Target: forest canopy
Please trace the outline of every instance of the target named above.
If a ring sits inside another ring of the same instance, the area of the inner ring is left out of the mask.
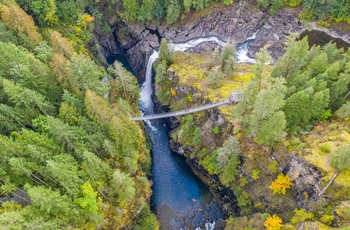
[[[15,229],[94,229],[98,228],[117,229],[134,226],[143,230],[145,226],[157,229],[158,225],[155,215],[151,213],[148,205],[151,191],[148,179],[151,164],[149,149],[142,127],[138,124],[129,120],[131,114],[139,114],[137,103],[139,95],[136,78],[117,62],[108,71],[95,60],[86,48],[92,32],[94,17],[84,11],[89,2],[79,1],[56,1],[52,0],[22,1],[17,2],[9,1],[0,1],[0,137],[0,227]]]

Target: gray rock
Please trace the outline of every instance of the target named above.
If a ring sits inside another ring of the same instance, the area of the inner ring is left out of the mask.
[[[112,33],[111,34],[107,34],[109,35],[103,39],[101,39],[100,45],[102,46],[104,51],[104,55],[106,58],[112,56],[116,54],[121,54],[121,51],[117,45],[117,44],[114,37]]]
[[[186,52],[195,53],[203,53],[210,52],[214,51],[217,46],[218,48],[218,45],[216,43],[212,42],[204,42],[200,44],[193,48],[190,48],[186,50]]]
[[[291,14],[283,10],[280,10],[275,14],[269,17],[264,25],[262,26],[257,34],[256,39],[252,42],[248,48],[248,57],[254,57],[256,52],[258,52],[264,45],[269,45],[268,51],[275,60],[285,52],[284,47],[284,43],[287,39],[288,35],[292,33],[301,33],[303,30],[300,20],[295,17]]]

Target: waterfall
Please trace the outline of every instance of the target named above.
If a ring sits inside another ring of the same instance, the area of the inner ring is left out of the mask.
[[[140,105],[145,114],[153,114],[153,102],[151,96],[153,92],[152,83],[152,72],[153,68],[152,67],[155,61],[157,60],[159,56],[158,52],[154,50],[152,54],[149,58],[146,71],[145,80],[141,88],[140,97]]]

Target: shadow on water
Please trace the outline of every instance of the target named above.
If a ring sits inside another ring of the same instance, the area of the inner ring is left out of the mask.
[[[347,51],[350,45],[350,44],[341,39],[337,38],[335,38],[325,33],[325,32],[314,30],[309,31],[305,30],[304,32],[300,34],[300,39],[302,39],[306,36],[308,36],[309,46],[311,47],[314,45],[318,45],[322,46],[332,41],[336,43],[337,48],[344,48],[345,51]]]
[[[106,59],[106,60],[109,65],[111,65],[116,61],[120,61],[118,62],[122,63],[123,67],[125,68],[132,73],[133,73],[133,71],[127,60],[126,56],[123,54],[116,54],[107,58]]]

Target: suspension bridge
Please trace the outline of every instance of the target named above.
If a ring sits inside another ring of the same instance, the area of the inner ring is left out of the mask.
[[[212,103],[200,106],[172,112],[157,114],[146,115],[146,116],[131,117],[130,120],[136,120],[134,121],[145,120],[149,120],[165,118],[183,115],[194,113],[200,111],[205,110],[216,107],[226,104],[229,104],[238,103],[240,99],[240,93],[236,91],[233,91],[227,99]]]

